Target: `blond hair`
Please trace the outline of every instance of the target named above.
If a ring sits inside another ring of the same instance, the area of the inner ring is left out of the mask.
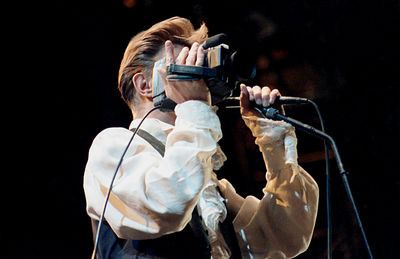
[[[126,49],[120,66],[118,80],[118,87],[123,99],[131,109],[133,109],[135,90],[132,79],[135,74],[141,72],[147,76],[151,76],[153,65],[157,58],[158,53],[162,50],[166,41],[169,40],[178,45],[191,46],[194,42],[203,43],[207,38],[208,29],[204,23],[196,31],[191,22],[187,19],[179,17],[172,17],[172,18],[159,22],[148,29],[139,33],[131,39]]]

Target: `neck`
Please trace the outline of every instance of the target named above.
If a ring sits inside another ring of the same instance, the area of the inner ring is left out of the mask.
[[[175,125],[175,122],[176,116],[174,112],[163,112],[159,110],[156,110],[149,114],[147,118],[154,118],[166,123],[173,125]],[[135,119],[139,119],[144,117],[150,110],[154,108],[154,106],[153,102],[145,102],[135,107],[135,111],[133,111],[133,115]]]

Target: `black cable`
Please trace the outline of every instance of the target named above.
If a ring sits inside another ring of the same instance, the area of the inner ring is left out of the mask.
[[[157,109],[158,109],[162,108],[158,106],[152,109],[145,115],[136,128],[127,145],[125,149],[122,154],[114,173],[105,199],[103,208],[101,216],[99,220],[95,241],[94,247],[91,259],[95,259],[96,257],[99,241],[102,224],[104,220],[104,217],[109,198],[113,185],[115,179],[118,171],[122,163],[124,157],[134,137],[138,131],[141,125],[149,114]]]
[[[332,258],[332,226],[331,221],[332,217],[331,212],[331,194],[330,175],[329,152],[329,148],[328,144],[326,140],[324,140],[325,159],[326,171],[326,195],[327,225],[327,258],[330,259]],[[308,102],[313,105],[318,115],[320,121],[321,129],[322,132],[325,132],[325,128],[324,121],[320,112],[318,105],[314,102],[308,99],[307,100]]]

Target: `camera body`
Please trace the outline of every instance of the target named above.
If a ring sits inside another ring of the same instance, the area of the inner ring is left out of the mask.
[[[236,87],[236,77],[233,70],[232,62],[231,58],[232,54],[229,49],[229,46],[225,44],[221,44],[215,47],[211,47],[205,50],[205,59],[204,66],[215,70],[215,76],[208,76],[204,77],[207,85],[209,87],[212,99],[212,104],[216,104],[222,101],[227,97],[231,96],[233,91]]]

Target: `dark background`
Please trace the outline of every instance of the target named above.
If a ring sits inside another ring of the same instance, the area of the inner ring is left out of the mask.
[[[14,92],[4,99],[16,100],[16,114],[6,128],[16,134],[21,143],[13,144],[7,152],[16,160],[4,161],[12,165],[8,172],[12,176],[5,194],[4,213],[7,217],[2,228],[0,240],[5,250],[4,258],[88,258],[93,248],[90,221],[85,211],[85,201],[82,183],[89,145],[98,132],[107,127],[119,126],[128,127],[131,117],[117,90],[117,73],[124,49],[132,36],[159,21],[176,15],[189,18],[197,28],[202,21],[206,22],[210,36],[224,31],[231,37],[233,47],[243,47],[251,50],[257,57],[257,76],[253,83],[263,85],[267,84],[280,89],[283,95],[308,97],[318,104],[325,120],[327,131],[336,141],[345,167],[349,172],[349,180],[372,251],[376,258],[395,258],[398,250],[400,183],[397,148],[400,129],[399,81],[399,23],[400,1],[348,1],[342,0],[310,1],[220,1],[200,0],[176,1],[134,0],[116,1],[55,1],[47,3],[17,3],[16,14],[4,24],[18,24],[17,29],[12,29],[13,48],[9,88]],[[238,110],[219,110],[225,134],[221,144],[229,159],[219,176],[228,178],[242,195],[262,196],[261,189],[265,183],[263,162],[248,131],[241,121]],[[366,258],[366,253],[335,163],[331,160],[333,244],[333,258]],[[299,162],[319,183],[321,192],[320,207],[314,236],[309,249],[298,258],[326,258],[326,234],[325,167],[322,142],[298,131]],[[317,127],[318,120],[312,107],[305,106],[287,107],[287,115]],[[5,133],[5,142],[11,138],[11,134]]]

